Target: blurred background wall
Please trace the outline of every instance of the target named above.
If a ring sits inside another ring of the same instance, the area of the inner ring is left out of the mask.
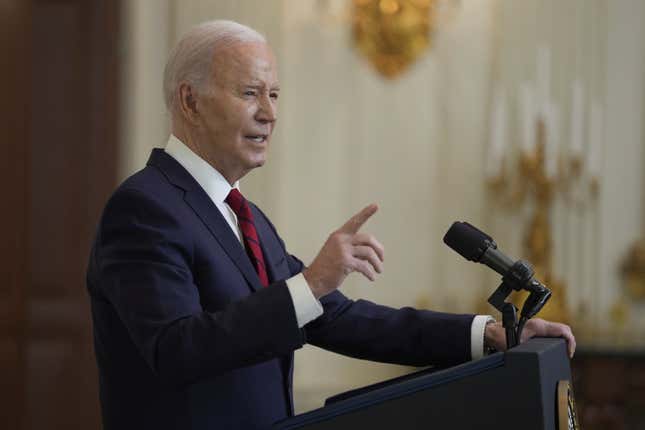
[[[7,287],[1,287],[2,370],[13,394],[0,406],[10,428],[96,428],[98,420],[96,381],[83,274],[94,227],[108,194],[125,177],[144,166],[151,148],[165,145],[169,126],[160,91],[163,67],[170,48],[188,27],[211,18],[234,19],[266,33],[278,59],[281,88],[279,119],[268,163],[242,181],[243,192],[269,214],[293,254],[310,262],[329,233],[367,203],[378,202],[380,210],[367,227],[386,246],[386,270],[373,285],[354,275],[341,288],[348,295],[398,307],[409,305],[458,312],[494,313],[484,301],[500,281],[484,268],[464,261],[440,242],[453,220],[466,220],[489,232],[509,255],[531,259],[557,294],[543,316],[567,321],[574,327],[581,349],[573,363],[579,399],[588,428],[633,428],[644,420],[637,411],[645,405],[643,249],[635,245],[645,238],[645,29],[645,4],[638,0],[515,0],[372,1],[384,10],[434,3],[428,46],[398,75],[386,78],[358,48],[352,24],[367,1],[335,0],[132,0],[117,1],[4,1],[0,9],[8,38],[2,40],[12,60],[2,71],[9,98],[2,102],[8,133],[2,173],[8,188],[3,217]],[[367,363],[306,347],[296,353],[295,397],[298,412],[319,407],[328,395],[410,371],[404,367]]]

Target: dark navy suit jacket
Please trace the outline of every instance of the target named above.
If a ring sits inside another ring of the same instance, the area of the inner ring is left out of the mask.
[[[255,205],[251,206],[272,284],[264,289],[244,249],[208,195],[179,163],[161,149],[154,150],[145,168],[125,181],[109,200],[100,221],[90,259],[87,280],[91,302],[104,429],[116,429],[215,429],[264,428],[292,414],[292,385],[293,351],[308,343],[357,358],[412,365],[453,364],[470,360],[470,327],[473,316],[446,314],[405,308],[396,310],[361,300],[352,301],[337,291],[322,299],[324,314],[301,329],[297,325],[293,304],[284,280],[302,271],[303,263],[287,252],[273,225]]]

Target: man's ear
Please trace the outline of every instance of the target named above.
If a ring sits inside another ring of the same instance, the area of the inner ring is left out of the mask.
[[[194,89],[189,83],[181,83],[178,90],[179,92],[179,106],[183,117],[191,124],[198,124],[201,115],[198,109],[196,90],[195,92]]]

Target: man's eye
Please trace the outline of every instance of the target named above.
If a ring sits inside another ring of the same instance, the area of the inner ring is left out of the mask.
[[[271,92],[270,97],[276,100],[278,99],[279,95],[278,93],[272,93]]]
[[[256,94],[256,92],[251,90],[244,92],[244,95],[249,96],[255,96]]]

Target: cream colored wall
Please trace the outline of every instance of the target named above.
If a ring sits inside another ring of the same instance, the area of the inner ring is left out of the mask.
[[[283,138],[277,142],[271,167],[280,170],[279,194],[265,201],[292,251],[310,261],[331,230],[364,205],[372,201],[379,203],[381,209],[367,227],[386,245],[386,272],[372,285],[357,276],[347,281],[342,290],[355,299],[360,297],[395,306],[414,305],[417,298],[424,298],[434,307],[466,311],[470,309],[468,289],[478,278],[479,268],[462,264],[440,244],[443,234],[454,218],[481,219],[483,204],[483,186],[472,178],[481,176],[483,149],[483,118],[490,70],[489,41],[490,12],[484,2],[471,2],[435,42],[433,53],[424,57],[401,79],[392,82],[381,79],[352,48],[348,24],[322,24],[317,14],[285,16],[281,73],[283,84],[281,130]],[[400,373],[403,369],[353,360],[307,347],[297,357],[296,388],[319,402],[325,395]]]
[[[152,148],[162,146],[167,139],[169,127],[162,94],[163,68],[172,43],[171,36],[174,18],[171,14],[170,0],[135,0],[123,2],[122,18],[123,30],[123,37],[121,41],[121,117],[119,175],[122,179],[144,167]]]
[[[437,309],[469,313],[480,307],[482,298],[493,290],[498,280],[478,265],[467,263],[440,242],[452,220],[467,220],[493,232],[505,251],[518,255],[522,219],[497,212],[484,185],[484,163],[489,143],[489,107],[493,85],[501,83],[513,96],[517,83],[534,72],[535,38],[539,28],[553,48],[558,71],[553,80],[553,95],[567,107],[567,83],[575,63],[571,59],[571,14],[584,26],[597,25],[600,48],[587,44],[581,53],[585,73],[594,73],[591,85],[606,104],[607,120],[603,192],[591,214],[583,216],[587,226],[568,211],[555,231],[568,233],[566,245],[560,245],[555,255],[574,254],[584,277],[573,297],[591,294],[594,305],[590,319],[602,321],[612,294],[619,288],[615,270],[617,258],[637,224],[643,222],[642,174],[643,146],[643,62],[645,39],[637,23],[645,14],[639,0],[598,1],[462,0],[454,18],[441,27],[429,52],[402,77],[394,81],[382,80],[352,48],[349,23],[321,17],[321,5],[331,6],[334,12],[342,9],[343,1],[287,0],[256,1],[252,0],[138,0],[125,3],[124,18],[123,120],[121,173],[123,177],[144,165],[151,147],[164,145],[168,128],[160,90],[163,64],[170,45],[191,25],[211,18],[235,19],[266,33],[278,57],[282,90],[279,119],[268,164],[243,180],[242,190],[269,214],[292,252],[306,262],[311,260],[330,232],[365,204],[375,201],[381,208],[367,228],[386,245],[386,271],[373,285],[354,274],[341,289],[351,297],[368,299],[393,306],[414,305],[420,300]],[[320,406],[326,395],[402,373],[408,369],[348,359],[307,346],[297,353],[295,386],[298,411]],[[627,194],[615,192],[619,183]],[[586,3],[594,3],[596,8],[587,10]],[[511,135],[516,121],[511,114]]]

